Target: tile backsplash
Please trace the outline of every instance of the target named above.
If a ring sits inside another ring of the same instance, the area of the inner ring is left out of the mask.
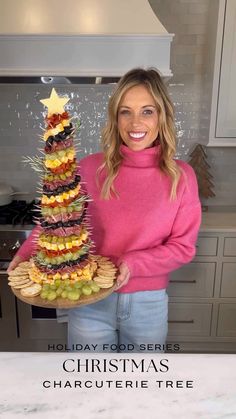
[[[177,157],[187,161],[190,153],[198,142],[206,146],[208,141],[210,110],[210,84],[206,83],[210,76],[207,65],[208,47],[208,29],[212,22],[211,9],[212,4],[217,5],[217,0],[148,0],[151,6],[169,32],[176,34],[172,43],[171,59],[171,66],[174,76],[167,83],[171,97],[175,105],[177,138],[178,142]],[[27,84],[0,84],[0,181],[8,183],[18,191],[27,191],[34,198],[38,177],[29,166],[22,163],[22,156],[39,154],[38,149],[40,145],[39,138],[42,132],[44,113],[39,99],[48,97],[51,87],[47,85]],[[106,119],[107,101],[113,89],[113,85],[76,85],[69,84],[54,86],[60,95],[66,95],[70,96],[69,111],[73,116],[81,121],[81,127],[78,134],[80,145],[79,157],[99,151],[100,131]],[[213,177],[215,197],[203,202],[209,205],[236,205],[236,167],[235,162],[236,148],[207,148],[206,150]]]
[[[31,169],[29,165],[23,163],[23,156],[41,155],[38,149],[43,147],[43,141],[40,141],[40,136],[43,132],[44,122],[44,109],[39,100],[48,97],[51,90],[51,86],[39,84],[0,84],[0,181],[11,184],[17,191],[29,191],[30,197],[35,196],[35,192],[38,178],[35,172]],[[80,159],[85,155],[99,151],[100,145],[100,134],[101,128],[105,121],[106,117],[108,97],[114,87],[111,85],[54,85],[59,95],[64,95],[69,96],[70,100],[67,108],[73,118],[75,126],[78,120],[82,123],[77,134],[79,145],[78,158]]]

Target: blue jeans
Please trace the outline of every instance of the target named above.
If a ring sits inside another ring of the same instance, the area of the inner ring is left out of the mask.
[[[133,293],[113,293],[108,297],[96,303],[69,310],[68,317],[68,346],[72,351],[93,352],[163,352],[163,346],[165,342],[168,330],[168,296],[165,289],[161,290],[137,292]]]

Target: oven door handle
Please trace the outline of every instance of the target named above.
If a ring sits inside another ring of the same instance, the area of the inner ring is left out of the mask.
[[[8,275],[6,270],[0,270],[0,275]]]

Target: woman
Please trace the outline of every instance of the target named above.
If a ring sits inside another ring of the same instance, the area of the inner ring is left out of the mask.
[[[94,240],[96,253],[110,257],[119,268],[116,291],[104,300],[93,304],[69,310],[68,334],[70,348],[76,348],[76,344],[81,344],[98,352],[141,350],[148,348],[155,351],[162,350],[166,340],[168,325],[168,299],[166,291],[168,284],[168,273],[191,261],[195,253],[195,244],[200,224],[201,212],[196,179],[192,168],[185,162],[174,160],[176,144],[173,107],[162,80],[156,69],[133,69],[122,77],[110,99],[108,107],[108,122],[102,134],[103,152],[88,156],[80,161],[80,170],[87,192],[92,199],[88,209],[93,229],[92,238]],[[10,269],[27,256],[22,245],[11,265]]]

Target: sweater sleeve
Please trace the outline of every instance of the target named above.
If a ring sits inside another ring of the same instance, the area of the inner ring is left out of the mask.
[[[36,226],[32,231],[28,237],[21,246],[17,252],[15,256],[19,256],[24,260],[29,260],[32,255],[36,249],[36,242],[39,235],[42,230],[41,226]]]
[[[159,276],[167,274],[192,260],[195,255],[196,249],[196,242],[201,221],[201,207],[198,195],[198,187],[195,174],[190,166],[187,167],[186,183],[180,204],[172,228],[171,233],[164,243],[155,247],[147,249],[127,252],[119,258],[118,263],[125,262],[129,268],[130,272],[132,276],[150,276],[157,275]]]

